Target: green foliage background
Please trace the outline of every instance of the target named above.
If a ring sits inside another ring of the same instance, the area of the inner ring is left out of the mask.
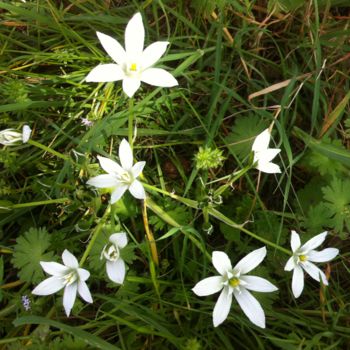
[[[349,1],[226,0],[186,1],[52,0],[0,1],[0,130],[11,127],[18,129],[25,123],[33,128],[32,139],[63,155],[66,160],[28,144],[0,148],[0,349],[268,349],[350,349],[349,308],[350,153],[349,148]],[[85,184],[88,179],[100,173],[96,155],[117,157],[118,144],[128,133],[128,102],[119,82],[103,84],[87,83],[83,79],[96,64],[111,62],[94,33],[98,31],[111,35],[123,43],[123,33],[128,20],[137,10],[142,13],[146,30],[146,44],[159,40],[169,40],[170,48],[157,65],[171,71],[179,81],[179,88],[163,89],[143,85],[135,96],[134,110],[137,127],[134,158],[147,161],[144,173],[151,202],[148,209],[149,223],[155,237],[160,260],[159,267],[154,266],[145,236],[140,203],[128,195],[116,204],[85,266],[92,274],[88,282],[95,299],[91,306],[77,300],[70,319],[63,316],[61,294],[44,298],[31,296],[31,290],[44,276],[38,261],[59,261],[64,248],[81,257],[108,203],[109,193],[96,192]],[[268,256],[255,273],[278,285],[280,292],[269,295],[255,294],[267,314],[267,327],[264,331],[253,326],[234,302],[228,318],[220,327],[213,329],[211,315],[217,296],[200,298],[190,291],[200,279],[215,274],[209,258],[213,250],[225,250],[233,262],[264,244],[249,235],[236,223],[273,244],[289,249],[290,229],[300,232],[303,241],[324,230],[330,231],[326,245],[339,248],[342,256],[323,266],[330,277],[330,286],[324,288],[307,277],[303,295],[296,301],[290,292],[291,275],[282,271],[288,256],[272,246],[268,246]],[[219,196],[214,192],[227,181],[226,177],[248,164],[253,138],[268,126],[274,120],[273,143],[283,150],[277,160],[283,174],[275,176],[249,171]],[[106,281],[103,263],[99,259],[99,253],[111,233],[125,229],[132,244],[122,253],[129,267],[125,284],[119,287]],[[207,170],[198,169],[194,161],[199,147],[219,148],[225,157],[220,167]],[[23,295],[30,297],[31,309],[26,312],[20,302]],[[91,120],[93,127],[82,125],[82,117]],[[164,193],[170,192],[187,199],[179,200]],[[195,209],[189,200],[199,203]],[[282,86],[274,85],[291,79]]]

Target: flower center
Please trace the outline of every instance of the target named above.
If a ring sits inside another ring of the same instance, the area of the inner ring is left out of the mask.
[[[307,261],[307,256],[305,255],[299,255],[299,261],[303,262]]]
[[[63,277],[64,279],[64,285],[70,285],[76,281],[77,279],[77,275],[76,271],[72,271]]]
[[[127,171],[123,172],[120,176],[119,174],[119,181],[126,184],[131,184],[133,182],[133,178],[132,174]]]
[[[130,67],[130,71],[136,72],[137,70],[137,64],[135,63],[131,63]]]
[[[240,285],[240,281],[239,278],[234,277],[229,280],[229,285],[234,288],[238,287]]]
[[[119,248],[112,244],[107,250],[105,249],[103,253],[104,253],[105,258],[110,261],[115,261],[119,259],[120,255]]]

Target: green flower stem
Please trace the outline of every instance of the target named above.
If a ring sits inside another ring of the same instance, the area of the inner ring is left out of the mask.
[[[131,98],[129,100],[129,107],[128,126],[128,141],[130,145],[131,149],[133,149],[133,133],[134,115],[134,100],[135,99]]]
[[[14,204],[9,206],[8,208],[11,209],[18,209],[22,208],[39,206],[44,205],[52,204],[63,203],[69,201],[69,198],[65,198],[67,197],[63,198],[55,199],[41,201],[24,203]]]
[[[111,211],[111,205],[108,205],[108,206],[103,216],[97,226],[96,226],[91,239],[80,261],[79,266],[82,267],[88,256],[93,246],[101,231],[103,226],[104,226],[107,219]]]
[[[242,231],[243,232],[257,240],[282,252],[288,255],[292,255],[291,251],[282,247],[277,244],[270,241],[252,232],[247,229],[242,225],[236,223],[214,208],[212,207],[208,207],[208,213],[212,216],[230,226]],[[143,182],[144,187],[152,191],[158,192],[168,196],[186,205],[195,209],[199,209],[199,202],[179,196],[157,188],[154,186],[144,183]]]
[[[31,139],[29,139],[27,143],[37,147],[58,157],[64,160],[71,160],[69,157],[63,154],[56,151],[51,148],[40,143]]]
[[[251,169],[251,165],[247,166],[235,173],[234,173],[230,176],[231,178],[227,183],[219,187],[214,193],[214,197],[221,195],[223,192],[241,177],[249,170]]]

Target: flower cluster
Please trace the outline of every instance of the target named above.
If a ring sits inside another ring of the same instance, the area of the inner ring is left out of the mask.
[[[86,77],[86,82],[108,82],[122,80],[122,87],[128,97],[132,97],[143,82],[156,86],[171,87],[178,84],[177,80],[164,69],[152,67],[166,51],[169,42],[163,41],[156,42],[144,49],[144,40],[145,32],[140,13],[136,13],[128,23],[125,32],[125,49],[113,38],[97,31],[98,38],[105,50],[115,63],[101,64],[94,68]],[[206,296],[221,292],[213,310],[213,324],[215,328],[226,320],[230,311],[233,297],[249,320],[258,327],[265,328],[265,314],[261,305],[251,292],[260,292],[265,293],[277,291],[277,287],[266,279],[249,274],[264,260],[267,253],[266,246],[251,252],[233,266],[227,254],[221,251],[213,251],[212,256],[212,263],[219,275],[208,277],[198,282],[192,290],[197,296]],[[90,178],[86,184],[101,189],[111,189],[111,204],[117,203],[127,190],[137,199],[146,200],[146,194],[143,184],[138,180],[145,166],[145,161],[134,162],[133,152],[129,142],[123,139],[119,146],[119,163],[106,157],[97,156],[100,166],[105,173]],[[86,282],[90,276],[90,272],[80,266],[76,257],[66,249],[62,255],[62,263],[41,261],[40,263],[44,271],[51,276],[34,288],[32,294],[46,296],[63,290],[63,304],[67,317],[71,313],[77,294],[88,303],[94,302]],[[293,271],[292,284],[293,295],[298,298],[304,289],[304,271],[318,282],[322,281],[323,285],[328,285],[327,276],[313,263],[332,261],[340,252],[335,248],[327,248],[321,251],[314,250],[324,242],[327,232],[319,234],[302,245],[298,234],[292,230],[291,241],[292,254],[285,266],[286,271]],[[112,234],[101,252],[100,259],[105,259],[107,277],[114,283],[123,284],[126,273],[126,265],[122,257],[122,249],[126,247],[128,240],[125,231]],[[255,137],[251,151],[252,163],[247,168],[255,168],[262,172],[272,174],[281,172],[280,166],[271,162],[282,150],[277,148],[269,148],[271,132],[267,129]],[[205,170],[219,166],[224,160],[221,150],[201,147],[196,157],[197,168]],[[12,129],[7,129],[0,132],[0,144],[10,145],[20,141],[27,142],[32,131],[25,125],[21,134]],[[82,124],[90,127],[94,124],[83,117]],[[30,304],[24,299],[25,308]]]

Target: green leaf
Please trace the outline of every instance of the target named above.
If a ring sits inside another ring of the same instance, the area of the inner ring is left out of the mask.
[[[23,234],[24,235],[17,238],[13,256],[11,261],[16,268],[19,269],[18,276],[23,281],[33,283],[37,283],[43,279],[44,275],[39,261],[52,261],[54,256],[53,252],[44,253],[49,247],[51,238],[45,228],[31,228]]]
[[[36,316],[25,316],[17,319],[12,323],[17,327],[22,325],[33,324],[48,325],[57,328],[66,333],[70,334],[76,338],[83,339],[86,343],[99,349],[108,350],[119,350],[119,348],[107,342],[101,338],[89,332],[87,332],[77,327],[72,327],[56,321],[42,317]]]

